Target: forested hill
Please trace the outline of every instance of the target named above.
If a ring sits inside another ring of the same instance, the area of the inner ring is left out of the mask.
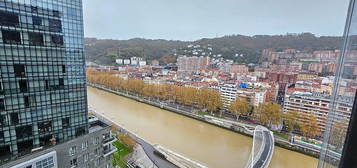
[[[311,51],[325,49],[337,49],[341,47],[342,38],[340,37],[324,36],[318,37],[310,33],[302,33],[304,34],[292,35],[276,35],[272,36],[266,35],[246,36],[240,35],[233,35],[209,39],[202,39],[192,42],[182,41],[142,39],[138,38],[127,40],[114,40],[90,38],[85,38],[87,61],[92,61],[100,64],[113,65],[115,61],[115,58],[127,58],[135,56],[144,58],[149,61],[156,59],[163,63],[173,63],[177,60],[173,53],[179,53],[186,49],[187,45],[191,44],[205,46],[212,46],[213,49],[212,54],[221,54],[223,58],[232,59],[238,62],[247,63],[257,63],[261,55],[261,51],[266,48],[284,49],[285,48],[294,48],[303,51]],[[242,57],[235,57],[236,53],[244,55]]]

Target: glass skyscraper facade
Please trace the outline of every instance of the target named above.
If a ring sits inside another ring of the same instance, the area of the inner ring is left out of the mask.
[[[84,67],[85,63],[83,37],[82,0],[0,0],[0,100],[0,164],[50,144],[63,142],[88,133],[87,108],[85,77]]]

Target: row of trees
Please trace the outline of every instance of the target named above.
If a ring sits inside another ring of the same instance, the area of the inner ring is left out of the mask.
[[[218,91],[210,89],[200,89],[192,88],[170,84],[158,85],[145,83],[144,81],[136,79],[126,79],[116,76],[109,72],[101,72],[94,69],[88,69],[87,74],[87,78],[89,82],[95,83],[107,86],[114,90],[118,90],[129,93],[147,97],[151,99],[163,100],[189,106],[195,107],[199,109],[204,109],[212,113],[224,108]],[[316,117],[309,115],[298,115],[296,111],[291,111],[285,114],[282,113],[280,105],[271,102],[263,103],[256,107],[251,106],[249,101],[245,99],[237,99],[236,101],[232,102],[228,108],[229,111],[236,115],[238,120],[240,116],[248,116],[257,120],[263,125],[270,127],[273,125],[283,122],[287,129],[290,133],[295,130],[300,131],[305,137],[314,137],[320,133],[317,123]],[[299,122],[296,118],[301,117],[309,122]]]
[[[135,79],[124,79],[120,77],[115,76],[109,72],[100,72],[94,69],[88,69],[87,74],[87,78],[89,82],[100,84],[107,86],[114,90],[118,90],[147,97],[152,99],[165,100],[188,106],[193,106],[201,109],[205,109],[212,112],[222,109],[222,104],[219,93],[218,91],[210,89],[199,89],[191,88],[169,84],[158,85],[145,83],[144,81]]]

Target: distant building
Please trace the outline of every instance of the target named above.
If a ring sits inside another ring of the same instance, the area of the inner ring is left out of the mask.
[[[139,61],[139,64],[137,65],[141,66],[145,66],[146,65],[146,61]]]
[[[318,51],[314,51],[313,53],[313,57],[321,61],[337,61],[337,59],[340,54],[340,50],[320,50]]]
[[[120,65],[122,65],[124,63],[123,60],[124,59],[116,59],[116,63]]]
[[[139,63],[139,62],[144,60],[142,59],[144,58],[138,57],[131,57],[130,60],[130,64],[135,66],[140,64]],[[145,63],[146,65],[146,62]]]
[[[297,80],[307,80],[314,79],[318,77],[317,73],[313,72],[299,72],[297,76]]]
[[[192,72],[197,71],[201,69],[205,69],[209,66],[210,62],[210,57],[202,57],[204,56],[199,57],[193,56],[194,57],[180,56],[177,60],[178,71],[187,71]]]
[[[130,65],[131,63],[130,64],[130,59],[124,59],[123,61],[124,65]]]
[[[249,72],[249,70],[247,66],[246,65],[236,64],[233,64],[229,65],[229,73],[241,74],[245,74]]]
[[[152,60],[151,63],[152,66],[159,66],[159,61],[157,60]]]
[[[313,72],[322,73],[335,73],[336,71],[336,63],[334,62],[327,62],[323,63],[313,63],[308,66],[308,70]]]

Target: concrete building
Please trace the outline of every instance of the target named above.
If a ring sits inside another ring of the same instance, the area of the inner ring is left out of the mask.
[[[197,71],[201,69],[206,69],[210,64],[210,57],[202,57],[204,56],[199,57],[195,56],[191,57],[183,56],[179,56],[177,60],[178,71],[184,71],[193,72]]]
[[[124,64],[123,63],[123,59],[116,59],[116,63],[120,65]]]
[[[152,66],[159,66],[159,61],[157,60],[152,60],[151,63]]]
[[[223,64],[220,69],[223,72],[238,74],[247,74],[249,71],[248,67],[246,65],[236,64]]]
[[[15,168],[27,168],[31,167],[36,168],[44,167],[53,168],[69,168],[73,167],[94,168],[112,168],[112,154],[118,150],[111,144],[117,139],[111,134],[111,127],[107,125],[95,118],[91,118],[89,121],[89,133],[72,140],[62,143],[45,147],[39,151],[32,154],[24,156],[19,159],[4,165],[2,167]]]
[[[231,103],[237,99],[245,99],[249,101],[251,105],[257,106],[261,103],[265,103],[266,91],[267,93],[266,89],[260,88],[243,88],[235,84],[225,84],[221,86],[220,87],[220,93],[223,104],[225,108],[228,108]]]
[[[124,59],[123,62],[124,65],[129,65],[130,63],[130,59]]]
[[[308,66],[308,70],[313,72],[322,73],[335,73],[336,71],[336,63],[334,62],[326,62],[322,63],[313,63]]]
[[[236,100],[237,96],[237,92],[238,88],[237,89],[236,84],[224,84],[223,86],[219,87],[221,99],[222,99],[223,105],[226,108],[228,108],[231,103],[232,102]]]
[[[337,59],[340,54],[340,50],[317,50],[319,51],[314,51],[313,53],[313,57],[321,61],[337,61]]]
[[[318,74],[315,72],[299,72],[297,76],[297,80],[309,80],[314,79],[318,77]]]
[[[248,88],[239,88],[237,91],[237,98],[243,98],[248,100],[249,102],[250,100],[250,104],[254,106],[258,106],[260,104],[265,102],[265,100],[266,90],[264,89],[258,88],[260,89]]]
[[[145,66],[147,64],[146,61],[142,61],[144,60],[140,61],[139,61],[138,65],[141,66]]]
[[[314,115],[317,119],[319,127],[323,132],[326,127],[327,117],[329,111],[330,103],[330,97],[319,93],[318,93],[296,91],[291,93],[286,94],[285,103],[284,101],[283,111],[286,112],[292,111],[296,111],[301,114],[299,118],[296,119],[302,122],[306,121],[303,117],[302,119],[302,114],[307,114]],[[351,114],[353,103],[354,97],[349,97],[341,96],[338,100],[336,107],[336,114],[334,117],[335,120],[340,121],[348,121]]]

